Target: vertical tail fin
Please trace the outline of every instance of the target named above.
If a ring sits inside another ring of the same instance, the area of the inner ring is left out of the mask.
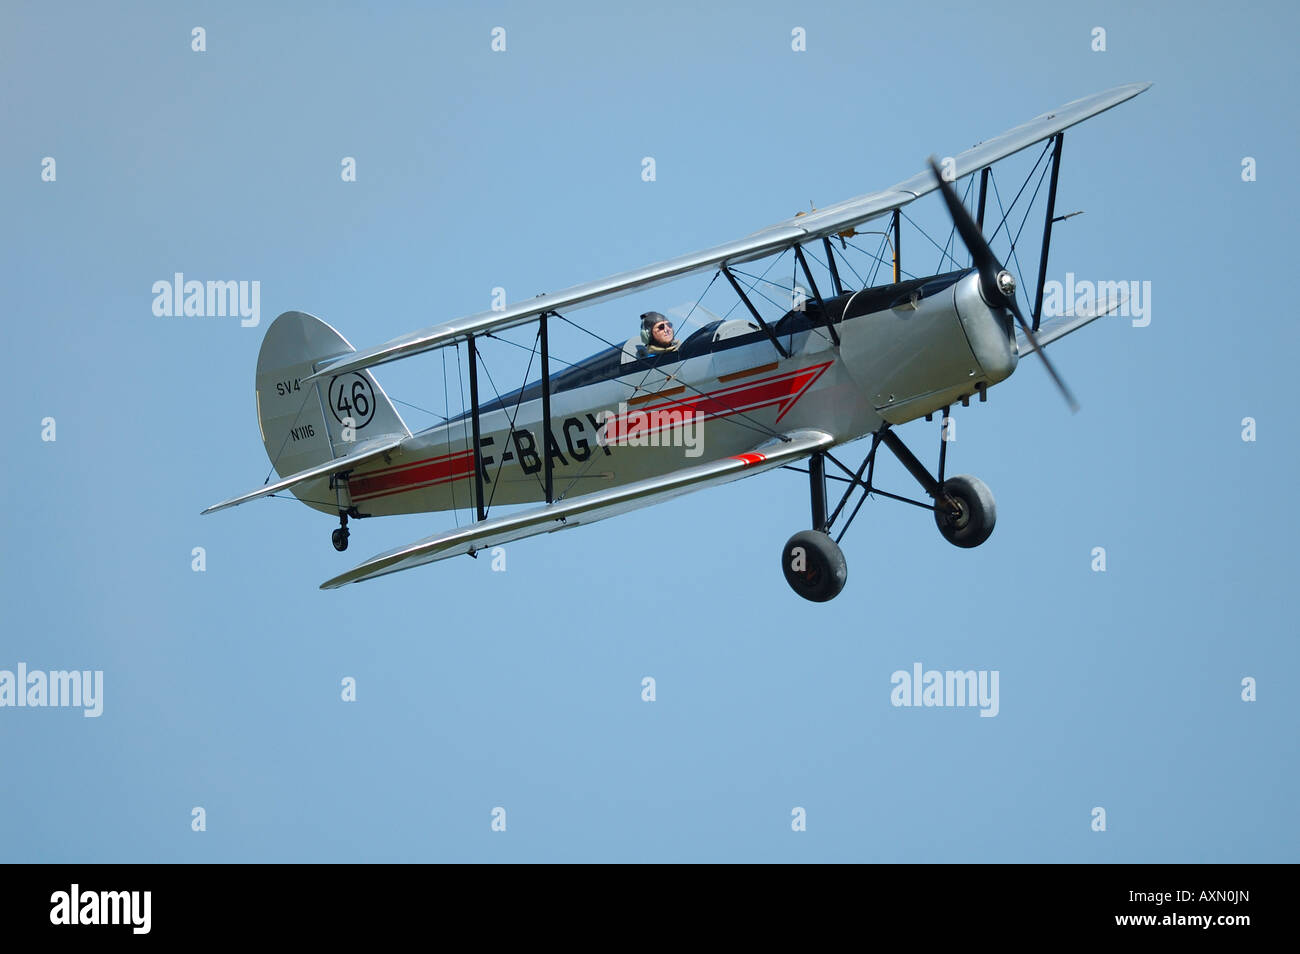
[[[361,442],[383,437],[411,435],[391,401],[367,369],[302,384],[301,379],[315,372],[324,360],[355,351],[348,341],[328,324],[304,312],[291,311],[279,315],[268,328],[259,353],[256,374],[256,392],[259,423],[264,444],[275,471],[282,477],[351,452]]]

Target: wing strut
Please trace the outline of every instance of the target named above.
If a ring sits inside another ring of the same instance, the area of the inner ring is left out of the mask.
[[[789,354],[781,345],[773,330],[763,318],[734,277],[727,265],[723,264],[720,269],[728,279],[737,295],[744,303],[761,328],[767,335],[782,358],[789,358]]]
[[[1063,132],[1054,136],[1054,145],[1053,158],[1039,268],[1037,287],[1032,314],[1032,330],[1037,331],[1040,324],[1042,303],[1045,287],[1046,273],[1054,213],[1063,138]]]
[[[892,218],[893,246],[893,280],[895,284],[901,282],[901,244],[900,221],[900,210],[895,208]]]
[[[979,191],[977,215],[977,223],[982,233],[983,227],[988,183],[991,171],[991,167],[986,166],[981,171],[980,186]]]
[[[827,328],[835,345],[839,346],[840,342],[838,334],[827,312],[823,301],[800,245],[796,244],[794,248],[796,258],[802,267],[820,311],[827,324]]]
[[[473,333],[467,335],[470,390],[473,449],[472,457],[475,473],[475,489],[477,520],[482,521],[487,517],[483,501],[483,468],[481,458],[480,429],[480,409],[478,395],[477,356],[475,337]]]
[[[827,257],[829,270],[832,278],[835,295],[837,298],[843,294],[843,286],[834,257],[833,250],[829,238],[824,236],[822,240]]]
[[[548,505],[553,502],[553,458],[549,451],[551,419],[549,357],[547,322],[549,312],[543,311],[539,318],[539,328],[541,355],[542,412],[541,428],[542,432],[541,437],[545,471],[544,489],[545,493],[545,500]]]

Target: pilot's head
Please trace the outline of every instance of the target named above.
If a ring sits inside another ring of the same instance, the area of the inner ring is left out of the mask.
[[[641,337],[644,344],[648,346],[666,347],[674,341],[674,334],[672,322],[659,312],[652,311],[642,314],[641,319]]]

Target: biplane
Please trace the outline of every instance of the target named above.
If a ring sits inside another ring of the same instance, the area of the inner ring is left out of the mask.
[[[814,602],[835,598],[848,580],[840,541],[867,497],[880,496],[929,509],[944,539],[967,549],[987,541],[996,521],[994,499],[983,482],[969,475],[946,476],[946,443],[941,439],[934,475],[898,437],[899,426],[985,397],[1035,351],[1072,408],[1074,400],[1042,349],[1114,308],[1116,301],[1042,321],[1044,278],[1055,214],[1064,131],[1143,92],[1150,84],[1129,84],[1079,99],[994,137],[887,189],[810,211],[726,244],[423,329],[359,352],[325,321],[295,310],[282,314],[268,327],[255,368],[257,414],[265,449],[280,479],[205,509],[208,513],[286,491],[339,521],[331,542],[341,552],[349,543],[348,519],[467,508],[475,518],[468,524],[380,554],[321,584],[325,590],[601,519],[784,466],[808,475],[811,521],[782,548],[782,572],[795,593]],[[578,308],[710,270],[725,280],[744,309],[737,317],[713,316],[664,351],[622,338],[552,374],[549,330]],[[1043,142],[1032,178],[1050,177],[1035,293],[1027,318],[1017,302],[1017,280],[995,255],[983,231],[992,164]],[[372,374],[378,365],[442,349],[464,347],[468,366],[469,408],[413,434]],[[969,256],[969,267],[906,279],[901,271],[900,214],[908,204],[937,189]],[[486,401],[479,384],[480,346],[503,331],[534,322],[540,377]],[[740,265],[791,254],[803,297],[776,320],[762,315]],[[892,281],[882,284],[845,280],[846,239],[877,218],[891,253]],[[890,451],[925,491],[922,501],[881,489],[873,480],[879,448]],[[846,466],[832,451],[869,436],[870,446],[859,466]],[[973,217],[952,183],[965,179],[968,197],[979,179]],[[828,477],[844,485],[837,502],[828,496]],[[492,507],[537,504],[494,516]]]

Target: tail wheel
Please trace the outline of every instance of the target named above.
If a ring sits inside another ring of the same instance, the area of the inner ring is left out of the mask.
[[[782,570],[789,585],[800,597],[815,602],[825,602],[831,600],[843,590],[847,580],[847,565],[844,555],[836,543],[825,532],[809,530],[797,533],[786,543],[782,556]]]
[[[935,519],[940,533],[953,545],[964,548],[977,547],[988,539],[993,531],[997,519],[994,498],[988,487],[979,479],[969,475],[959,475],[948,479],[941,485],[941,492],[936,500]]]
[[[346,550],[348,546],[349,534],[349,530],[344,527],[340,527],[333,530],[331,537],[332,543],[335,549],[341,552]]]

